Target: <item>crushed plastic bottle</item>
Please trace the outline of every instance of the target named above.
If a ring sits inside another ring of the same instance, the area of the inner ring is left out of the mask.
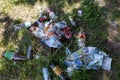
[[[80,48],[84,48],[85,46],[85,41],[86,37],[84,32],[80,31],[77,37],[78,41],[78,47]]]
[[[49,70],[48,72],[48,68],[43,68],[43,74],[44,80],[51,80]]]
[[[26,22],[19,24],[14,25],[15,30],[18,30],[24,27],[28,28],[31,24],[31,22],[27,21],[29,22]]]

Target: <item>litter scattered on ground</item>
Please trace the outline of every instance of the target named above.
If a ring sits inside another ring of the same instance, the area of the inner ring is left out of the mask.
[[[77,34],[78,46],[80,48],[84,48],[85,46],[85,41],[86,37],[84,32],[80,31],[78,35]]]
[[[45,12],[40,12],[39,17],[40,18],[33,23],[29,21],[19,24],[14,25],[15,30],[18,30],[22,28],[25,28],[29,30],[35,36],[40,39],[40,43],[41,42],[45,45],[46,45],[51,48],[60,48],[62,45],[61,39],[64,37],[67,39],[69,39],[72,37],[70,29],[65,21],[57,21],[58,16],[56,16],[56,15],[53,11],[48,8],[47,8]],[[108,70],[108,72],[111,68],[112,57],[111,59],[107,54],[96,47],[86,46],[85,45],[86,36],[84,32],[80,31],[78,35],[77,36],[77,43],[79,48],[77,51],[73,52],[70,51],[68,47],[67,46],[65,52],[67,56],[64,62],[67,67],[66,72],[71,76],[73,71],[76,70],[81,69],[85,69],[87,70],[92,69],[97,70],[103,68],[101,69]],[[4,57],[10,60],[18,61],[22,61],[33,58],[34,56],[34,59],[39,59],[41,56],[38,54],[37,54],[33,56],[31,50],[32,50],[32,46],[29,46],[27,52],[27,58],[21,55],[17,52],[11,52],[7,51],[2,54]],[[50,66],[56,75],[62,80],[70,80],[70,78],[64,74],[63,70],[62,70],[57,66],[55,64],[51,64]],[[43,76],[44,80],[51,80],[49,70],[48,72],[48,68],[43,68]],[[75,26],[76,26],[76,22],[70,16],[69,19],[72,25]],[[78,16],[82,16],[82,10],[78,10]],[[14,64],[16,64],[15,62]]]
[[[77,37],[78,41],[78,45],[79,49],[76,51],[72,53],[71,52],[69,49],[69,48],[66,47],[66,52],[67,56],[64,62],[67,67],[68,65],[66,72],[71,76],[73,71],[76,69],[85,69],[87,70],[92,69],[97,70],[101,68],[105,70],[108,70],[108,72],[111,68],[112,57],[111,59],[107,54],[96,47],[86,46],[85,47],[85,42],[84,44],[86,38],[85,33],[81,31],[80,31]]]
[[[48,72],[48,68],[43,68],[43,76],[44,80],[51,80],[49,70]]]
[[[92,69],[97,70],[101,68],[105,70],[110,70],[111,68],[111,63],[112,59],[106,55],[106,53],[102,51],[95,47],[83,47],[85,48],[81,48],[71,54],[67,56],[65,60],[65,64],[68,66],[67,71],[71,76],[72,71],[75,69],[86,69],[87,70]]]
[[[38,20],[36,20],[32,25],[30,22],[26,22],[24,23],[18,24],[14,26],[15,30],[18,30],[24,27],[25,27],[38,38],[46,45],[53,48],[60,48],[62,46],[62,42],[59,40],[61,40],[63,36],[67,39],[70,39],[72,37],[70,29],[65,21],[54,21],[58,18],[57,17],[53,11],[49,9],[47,9],[46,12],[47,14],[48,12],[49,16],[48,18],[45,14],[41,13],[40,12],[40,16]]]

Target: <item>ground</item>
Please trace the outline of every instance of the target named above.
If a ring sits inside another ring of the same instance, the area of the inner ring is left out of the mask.
[[[66,68],[63,62],[66,56],[65,55],[65,46],[69,47],[72,52],[76,50],[77,50],[77,46],[75,37],[77,33],[81,30],[83,30],[86,34],[87,39],[86,40],[86,45],[89,46],[95,46],[104,51],[113,59],[111,69],[110,71],[99,70],[97,71],[91,70],[87,71],[83,71],[79,70],[74,72],[72,77],[70,78],[73,80],[120,80],[120,69],[119,71],[120,65],[120,33],[119,35],[120,29],[120,1],[118,0],[38,0],[0,0],[0,54],[5,50],[10,51],[14,51],[18,50],[22,55],[26,56],[27,47],[30,45],[34,46],[33,47],[33,53],[35,54],[39,54],[41,55],[40,59],[35,60],[35,59],[23,62],[16,62],[8,60],[4,58],[0,58],[0,80],[19,80],[17,79],[24,80],[41,80],[43,79],[42,70],[43,67],[48,67],[50,71],[50,75],[55,79],[53,80],[59,80],[51,70],[48,65],[53,61],[58,63],[61,68],[62,68],[64,72]],[[39,14],[40,11],[44,10],[45,7],[49,7],[56,13],[60,20],[65,20],[71,28],[73,35],[72,39],[63,42],[63,46],[61,49],[52,51],[48,48],[46,49],[39,44],[38,45],[39,41],[34,36],[25,29],[21,29],[20,31],[15,31],[13,27],[16,24],[27,21],[34,21],[38,18]],[[73,27],[70,23],[69,19],[68,21],[69,16],[73,16],[71,17],[77,22],[77,26]],[[83,15],[80,17],[77,16],[77,10],[79,10],[80,8],[83,12]]]

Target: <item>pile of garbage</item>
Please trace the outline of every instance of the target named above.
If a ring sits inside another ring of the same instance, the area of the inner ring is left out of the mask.
[[[33,23],[29,22],[25,22],[25,23],[18,24],[14,26],[15,30],[18,30],[25,27],[26,28],[33,34],[38,38],[40,39],[40,41],[49,47],[54,48],[60,48],[62,45],[61,39],[63,38],[70,39],[72,36],[70,29],[65,21],[56,21],[57,17],[53,11],[47,8],[45,12],[41,12],[38,20],[37,20]],[[96,70],[101,69],[108,70],[108,72],[111,68],[112,57],[111,59],[105,52],[101,50],[96,47],[86,46],[85,44],[86,36],[84,32],[82,31],[80,31],[77,36],[78,47],[79,49],[73,52],[70,51],[69,48],[66,47],[65,53],[67,54],[66,59],[65,58],[64,63],[67,67],[67,68],[66,72],[70,75],[72,75],[73,71],[76,70],[81,69],[85,69],[87,70],[92,69]],[[30,46],[29,45],[27,52],[27,57],[21,55],[17,52],[11,52],[7,51],[3,52],[2,56],[9,59],[9,60],[20,61],[22,60],[23,61],[31,59],[31,55],[32,55],[31,51],[32,47]],[[61,80],[70,80],[70,78],[64,74],[62,70],[57,66],[55,64],[51,64],[50,66],[54,72],[55,72],[57,76],[59,76]],[[43,68],[43,74],[44,80],[51,80],[49,73],[48,68]],[[71,24],[74,26],[76,26],[76,22],[70,18]],[[78,16],[82,16],[82,11],[80,10],[78,10]],[[33,56],[36,57],[33,59],[39,59],[39,56],[37,55]]]
[[[60,41],[64,36],[66,39],[70,39],[72,37],[70,29],[65,21],[59,21],[55,20],[57,19],[57,17],[53,11],[49,9],[45,9],[47,10],[45,12],[41,12],[38,20],[36,20],[32,25],[30,22],[26,22],[24,23],[18,24],[14,26],[15,30],[18,30],[24,27],[25,27],[38,38],[39,38],[41,42],[48,46],[52,48],[60,48],[62,46],[62,42]],[[46,12],[46,16],[45,14]]]
[[[67,70],[66,70],[70,76],[71,75],[72,75],[73,70],[81,69],[85,69],[87,70],[92,69],[97,70],[102,68],[102,69],[106,70],[110,70],[111,68],[111,64],[112,58],[110,58],[107,54],[96,47],[86,46],[85,45],[85,33],[81,32],[79,32],[78,37],[78,45],[79,49],[76,51],[72,53],[71,52],[66,46],[66,52],[67,56],[64,62],[66,66],[68,66]]]

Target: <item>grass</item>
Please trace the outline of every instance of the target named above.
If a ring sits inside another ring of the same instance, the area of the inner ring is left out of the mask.
[[[10,61],[4,58],[0,59],[0,80],[41,80],[43,79],[42,70],[43,67],[48,67],[50,72],[51,77],[55,80],[60,80],[52,71],[49,66],[49,64],[53,62],[57,62],[60,67],[61,67],[64,72],[66,68],[66,67],[63,63],[64,60],[66,56],[65,55],[65,46],[69,47],[72,52],[76,51],[78,49],[76,41],[76,34],[81,30],[85,31],[87,37],[86,44],[86,45],[91,46],[95,46],[106,52],[110,53],[109,55],[113,58],[113,62],[115,62],[111,65],[113,66],[112,70],[112,74],[109,72],[109,76],[108,77],[113,80],[118,80],[120,79],[119,74],[120,76],[119,65],[119,60],[120,60],[116,53],[120,51],[115,51],[109,50],[110,46],[105,46],[107,45],[106,41],[109,34],[108,35],[108,30],[109,24],[106,20],[106,15],[108,15],[113,14],[110,18],[115,20],[120,18],[119,10],[115,7],[115,9],[113,8],[100,7],[93,1],[95,0],[39,0],[41,1],[33,0],[34,1],[28,0],[1,0],[0,3],[1,5],[0,10],[3,12],[0,12],[0,26],[4,26],[0,28],[6,30],[0,34],[4,37],[0,43],[1,48],[5,50],[12,51],[19,50],[19,51],[22,55],[26,56],[26,53],[28,45],[32,45],[33,47],[33,53],[36,54],[40,54],[41,58],[37,60],[33,60],[22,62],[18,62],[14,63],[14,61]],[[65,20],[68,24],[70,27],[72,31],[74,36],[70,40],[63,42],[63,46],[61,49],[55,50],[52,52],[49,50],[44,48],[40,45],[38,40],[30,33],[25,29],[20,29],[22,30],[14,32],[13,25],[15,24],[23,22],[26,20],[28,20],[32,21],[36,20],[39,13],[38,9],[35,7],[40,4],[43,6],[47,5],[49,7],[55,11],[55,12],[58,16],[60,20]],[[71,78],[73,80],[108,80],[102,78],[102,70],[94,71],[95,70],[83,71],[79,70],[75,70]],[[76,27],[72,27],[68,18],[69,15],[73,17],[73,19],[77,22],[77,26]],[[80,17],[77,16],[77,10],[80,9],[83,11],[83,15]],[[111,2],[114,0],[106,0],[110,2],[110,4],[112,3],[116,4],[116,2]],[[17,12],[17,9],[20,9],[20,11]],[[29,13],[26,12],[28,9]],[[116,74],[115,70],[116,71],[118,72]],[[118,39],[118,43],[120,42]],[[111,75],[113,74],[115,75],[113,76]],[[118,1],[117,4],[119,4]],[[115,55],[112,54],[115,53]],[[19,13],[17,14],[14,13]]]

